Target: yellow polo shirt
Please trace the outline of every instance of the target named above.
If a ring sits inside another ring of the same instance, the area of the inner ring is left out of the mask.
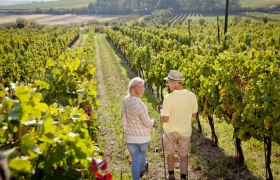
[[[197,113],[198,107],[197,103],[197,99],[194,93],[191,92],[184,89],[182,90],[175,90],[170,94],[169,94],[164,97],[163,106],[163,115],[165,116],[169,116],[169,120],[168,122],[163,124],[163,128],[165,133],[176,132],[184,136],[190,137],[192,133],[192,128],[191,123],[192,115],[193,113]]]

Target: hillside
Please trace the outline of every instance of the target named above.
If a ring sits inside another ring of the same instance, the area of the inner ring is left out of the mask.
[[[240,3],[241,7],[250,8],[268,7],[275,7],[276,5],[280,5],[280,1],[278,0],[240,0]]]
[[[40,2],[33,2],[29,4],[22,4],[6,6],[0,6],[0,9],[26,9],[30,10],[37,9],[67,9],[78,8],[87,7],[91,2],[95,4],[95,0],[67,0],[67,2],[63,0],[58,0],[58,1]]]
[[[80,8],[87,7],[90,3],[94,3],[97,1],[95,0],[67,0],[67,3],[63,0],[60,0],[56,1],[47,1],[37,2],[33,1],[32,3],[28,4],[24,4],[12,5],[4,6],[0,4],[0,9],[26,9],[30,10],[39,9],[67,9]],[[205,1],[181,0],[177,0],[177,3],[172,1],[166,0],[156,1],[138,0],[137,2],[129,1],[133,4],[137,5],[137,6],[133,8],[140,8],[138,7],[144,4],[151,4],[157,6],[162,5],[166,8],[171,7],[175,9],[176,7],[175,5],[181,5],[177,7],[178,8],[189,8],[194,5],[197,7],[203,7],[203,3],[205,7],[210,6]],[[261,7],[266,8],[266,7],[270,8],[275,6],[280,5],[280,1],[278,0],[234,0],[236,1],[231,1],[231,5],[239,1],[240,7],[247,8],[257,8]],[[122,1],[103,0],[101,4],[106,4],[123,3],[123,1]],[[126,3],[128,8],[129,5]]]

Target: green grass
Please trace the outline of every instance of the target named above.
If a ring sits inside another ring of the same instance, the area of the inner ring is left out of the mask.
[[[278,0],[241,0],[239,1],[242,7],[252,8],[263,7],[273,7],[280,4],[280,1]]]
[[[119,17],[117,16],[104,16],[102,17],[98,17],[97,21],[100,22],[104,22],[113,20]]]
[[[0,6],[0,9],[4,10],[7,9],[15,9],[15,10],[19,9],[34,10],[38,8],[39,9],[69,9],[76,8],[87,7],[91,2],[95,4],[95,0],[58,0],[58,1],[40,2],[34,2],[30,4],[13,5],[7,6]]]
[[[75,49],[79,47],[80,48],[84,46],[86,41],[88,37],[88,34],[80,34],[80,35],[79,39],[75,42],[71,48]]]
[[[114,178],[120,176],[121,170],[121,166],[122,164],[123,175],[127,180],[131,178],[129,171],[128,163],[129,159],[127,151],[125,147],[125,154],[123,158],[121,153],[123,143],[122,138],[122,129],[120,116],[121,112],[121,101],[122,97],[126,94],[126,85],[128,81],[126,73],[126,70],[121,67],[121,60],[114,52],[106,40],[104,35],[97,35],[96,52],[96,64],[98,80],[100,82],[98,85],[98,96],[100,101],[100,105],[98,109],[98,119],[100,126],[100,133],[99,138],[103,145],[102,148],[105,154],[105,157],[109,158],[109,169],[112,174]]]
[[[217,16],[205,16],[206,22],[213,23],[217,23]],[[254,22],[258,21],[258,20],[251,18],[243,16],[242,17],[242,21],[246,21],[244,20],[248,19],[252,22]],[[229,24],[230,23],[234,21],[233,20],[235,16],[236,15],[232,16],[230,15],[228,19]],[[225,17],[223,16],[219,16],[219,20],[220,20],[224,21],[225,19]]]

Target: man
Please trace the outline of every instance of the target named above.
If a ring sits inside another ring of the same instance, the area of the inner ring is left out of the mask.
[[[191,119],[196,117],[196,114],[198,109],[197,100],[195,94],[183,88],[182,84],[184,80],[183,76],[179,71],[175,70],[171,70],[168,75],[164,80],[166,80],[171,91],[174,91],[170,94],[168,94],[164,97],[163,104],[163,109],[160,110],[160,115],[163,122],[164,138],[164,149],[167,156],[167,163],[169,175],[168,174],[168,179],[172,180],[175,179],[174,170],[174,157],[175,149],[177,146],[177,149],[180,161],[180,168],[181,180],[187,179],[187,175],[188,161],[187,156],[190,146],[190,137],[192,133]]]

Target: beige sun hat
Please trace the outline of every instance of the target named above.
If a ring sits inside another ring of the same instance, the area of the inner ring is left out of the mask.
[[[167,77],[164,78],[164,80],[169,81],[167,80],[179,81],[177,82],[182,82],[186,79],[184,79],[182,73],[176,70],[170,70],[170,71]]]

